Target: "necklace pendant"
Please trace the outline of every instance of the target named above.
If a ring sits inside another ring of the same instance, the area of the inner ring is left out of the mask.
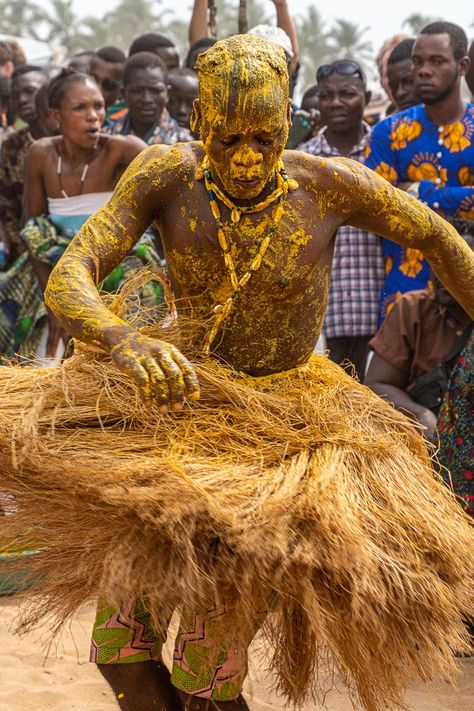
[[[238,223],[240,220],[241,214],[239,209],[235,207],[234,207],[231,212],[231,219],[234,224]]]
[[[299,185],[299,183],[295,180],[291,178],[289,178],[288,181],[288,187],[290,190],[294,190],[298,189]]]

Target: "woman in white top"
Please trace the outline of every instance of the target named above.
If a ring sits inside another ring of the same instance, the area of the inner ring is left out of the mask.
[[[45,354],[47,358],[58,356],[57,348],[60,341],[66,342],[67,338],[53,314],[44,305],[42,294],[51,270],[70,240],[90,215],[108,200],[124,170],[146,144],[135,136],[111,136],[100,133],[105,113],[103,98],[97,84],[90,76],[65,70],[49,85],[48,98],[51,115],[61,134],[40,139],[32,145],[28,154],[24,193],[24,222],[26,226],[22,233],[29,249],[12,267],[0,283],[0,354],[9,357],[20,354],[29,358]],[[148,242],[145,257],[138,266],[157,258],[152,244]]]

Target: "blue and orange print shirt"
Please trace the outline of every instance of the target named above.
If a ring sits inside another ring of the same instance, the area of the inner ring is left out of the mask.
[[[474,221],[474,104],[467,104],[465,114],[459,122],[442,126],[438,126],[428,119],[424,105],[419,104],[392,116],[377,124],[373,130],[366,158],[366,165],[395,185],[407,182],[419,182],[419,199],[441,215],[446,217],[455,216]],[[419,250],[407,249],[383,238],[383,250],[385,261],[386,279],[382,289],[380,321],[384,318],[396,299],[406,291],[426,288],[430,277],[429,265]]]

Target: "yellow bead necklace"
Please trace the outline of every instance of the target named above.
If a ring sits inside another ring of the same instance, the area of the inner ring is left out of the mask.
[[[276,172],[277,187],[266,199],[252,206],[236,206],[213,182],[209,163],[206,156],[197,174],[198,179],[204,179],[209,198],[211,211],[216,222],[219,244],[223,253],[225,266],[228,271],[233,291],[224,303],[215,305],[213,309],[215,316],[214,322],[205,340],[203,351],[208,354],[222,322],[229,314],[235,299],[241,290],[248,282],[253,272],[258,270],[272,238],[284,213],[283,202],[289,190],[294,190],[299,187],[296,181],[288,178],[282,160],[279,161]],[[243,276],[239,279],[237,275],[221,219],[221,213],[217,197],[231,210],[231,219],[234,224],[238,223],[242,214],[258,212],[263,210],[273,202],[277,202],[272,212],[273,225],[269,233],[263,238],[257,254],[253,259]]]

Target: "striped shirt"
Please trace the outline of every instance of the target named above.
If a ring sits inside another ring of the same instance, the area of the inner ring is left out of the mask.
[[[381,286],[384,282],[384,263],[380,237],[361,229],[350,226],[343,226],[337,231],[334,252],[327,309],[323,329],[327,338],[341,337],[368,336],[375,334],[377,327]],[[329,144],[325,136],[325,126],[317,135],[297,149],[316,156],[333,157],[342,155],[337,149]],[[360,142],[353,147],[348,157],[364,164],[366,147],[370,138],[370,127],[363,121],[364,134]]]

